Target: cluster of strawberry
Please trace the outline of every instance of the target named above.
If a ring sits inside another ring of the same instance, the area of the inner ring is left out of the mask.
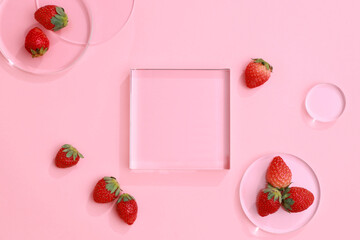
[[[116,178],[112,177],[104,177],[98,181],[94,189],[93,194],[93,198],[95,202],[100,203],[108,203],[113,201],[118,198],[116,209],[120,218],[124,220],[127,224],[132,225],[135,221],[137,217],[138,207],[134,197],[127,193],[123,193]],[[84,158],[82,154],[75,148],[69,144],[64,144],[60,149],[57,154],[55,158],[55,163],[57,167],[61,168],[65,168],[70,167],[75,165],[79,162],[80,158]]]
[[[98,181],[94,189],[93,193],[93,197],[96,202],[101,203],[108,203],[114,201],[119,196],[117,203],[116,210],[118,214],[127,224],[132,225],[135,221],[137,217],[138,207],[134,197],[127,193],[119,194],[123,191],[120,188],[119,184],[116,179],[117,178],[111,177],[104,177]]]
[[[57,31],[67,26],[68,22],[68,17],[63,8],[58,6],[52,5],[47,5],[38,9],[34,14],[35,19],[45,28],[53,31]],[[44,32],[40,28],[36,27],[30,30],[27,35],[25,39],[25,49],[31,54],[33,58],[37,57],[42,56],[49,50],[50,42],[48,38]]]
[[[280,156],[276,156],[271,162],[267,170],[266,176],[267,184],[267,188],[261,189],[257,196],[256,203],[258,214],[263,217],[276,212],[282,206],[286,211],[295,213],[296,212],[301,212],[309,208],[313,204],[314,200],[314,195],[308,190],[304,188],[300,187],[290,187],[292,176],[291,170]]]

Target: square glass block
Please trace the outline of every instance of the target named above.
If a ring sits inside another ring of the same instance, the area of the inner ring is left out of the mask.
[[[189,69],[185,70],[167,69],[135,69],[131,71],[130,128],[130,169],[154,170],[187,169],[230,169],[230,69]]]

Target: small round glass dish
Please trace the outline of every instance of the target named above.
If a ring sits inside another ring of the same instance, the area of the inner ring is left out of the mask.
[[[242,178],[239,191],[241,205],[246,215],[253,224],[264,231],[278,234],[291,232],[301,228],[309,222],[315,214],[318,208],[320,200],[320,186],[315,173],[307,163],[294,155],[282,153],[276,153],[264,156],[258,159],[249,166]],[[315,198],[314,202],[309,208],[302,212],[296,213],[287,213],[282,207],[276,212],[265,217],[262,217],[258,214],[256,206],[256,199],[259,191],[266,186],[266,175],[267,169],[270,163],[275,156],[281,156],[292,172],[292,182],[291,186],[304,187],[313,193]]]
[[[93,20],[92,22],[93,32],[90,42],[91,45],[99,44],[104,42],[110,39],[116,35],[123,27],[127,22],[132,12],[134,4],[134,0],[101,0],[103,1],[95,0],[82,0],[87,7],[91,13]],[[72,43],[81,44],[86,42],[86,39],[82,39],[78,37],[71,33],[67,34],[62,34],[59,36],[63,39]],[[49,5],[49,0],[35,0],[38,8],[45,5]],[[52,1],[51,4],[58,2],[60,7],[62,3],[62,0],[58,0],[56,1]]]
[[[56,32],[44,29],[34,18],[34,14],[37,8],[33,1],[24,1],[2,0],[0,3],[0,51],[10,65],[23,71],[35,74],[48,74],[60,72],[71,68],[80,58],[85,52],[90,41],[92,29],[91,22],[91,16],[82,0],[55,0],[47,3],[62,6],[69,17],[69,22],[68,26]],[[27,33],[34,27],[39,27],[46,34],[49,39],[50,43],[49,49],[44,56],[32,58],[30,53],[26,51],[24,44]],[[69,36],[83,43],[77,44],[62,40],[60,36]]]
[[[346,102],[345,96],[341,89],[335,85],[330,83],[322,83],[318,84],[311,88],[306,97],[305,104],[306,110],[310,117],[315,121],[326,123],[332,122],[338,119],[342,114],[345,108]]]

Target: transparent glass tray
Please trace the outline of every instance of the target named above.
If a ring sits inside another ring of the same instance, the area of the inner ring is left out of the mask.
[[[130,169],[157,170],[184,169],[230,169],[230,69],[133,69],[131,73],[130,127]]]
[[[25,1],[3,0],[0,3],[0,51],[10,65],[26,72],[37,74],[46,74],[59,72],[68,69],[74,65],[84,53],[87,48],[91,35],[91,18],[87,9],[82,0],[58,0],[48,1],[47,4],[55,4],[64,8],[69,18],[69,22],[68,26],[56,32],[49,31],[42,27],[34,18],[34,13],[37,8],[33,1]],[[50,40],[50,46],[48,51],[44,56],[36,58],[32,58],[30,54],[24,49],[25,38],[29,30],[35,27],[41,28]],[[64,40],[61,38],[70,38],[82,43],[80,44],[75,44]],[[16,12],[16,18],[13,17]]]
[[[312,118],[314,122],[316,121],[324,123],[332,122],[338,119],[342,114],[344,110],[346,105],[346,101],[345,96],[341,89],[337,86],[333,84],[329,83],[320,83],[311,88],[308,93],[306,97],[305,104],[306,110],[311,118]]]
[[[104,42],[110,39],[116,35],[124,26],[127,22],[132,12],[134,5],[134,0],[84,0],[90,10],[93,17],[93,35],[90,42],[91,45],[95,44],[99,44]]]

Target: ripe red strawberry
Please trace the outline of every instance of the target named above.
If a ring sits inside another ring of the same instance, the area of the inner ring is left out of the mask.
[[[256,205],[258,212],[259,215],[263,217],[267,216],[267,215],[275,213],[280,207],[282,198],[279,190],[269,185],[268,186],[268,187],[260,190],[257,196]]]
[[[117,207],[116,209],[119,215],[128,225],[132,225],[135,221],[137,217],[138,207],[136,202],[134,198],[130,195],[126,193],[125,193],[121,195],[120,196],[117,202]]]
[[[28,32],[28,33],[25,40],[25,49],[31,54],[33,58],[41,56],[45,54],[49,48],[49,40],[45,34],[42,30],[36,27],[32,29]]]
[[[300,187],[292,187],[290,188],[286,188],[284,192],[283,193],[283,202],[282,204],[285,209],[289,212],[301,212],[305,210],[311,206],[313,204],[314,200],[314,195],[308,190],[304,188]]]
[[[58,152],[55,159],[56,166],[60,168],[65,168],[70,167],[77,164],[80,158],[84,158],[82,154],[75,148],[72,146],[68,144],[66,144],[62,146]]]
[[[50,30],[57,31],[67,26],[68,22],[68,17],[65,12],[63,8],[58,6],[52,5],[47,5],[40,8],[35,12],[34,16],[37,21],[47,29]]]
[[[93,193],[93,197],[95,201],[95,202],[102,203],[107,203],[112,201],[116,199],[119,195],[121,190],[117,181],[116,178],[112,177],[105,177],[100,180],[97,183],[94,189]]]
[[[264,59],[258,58],[260,59],[253,59],[253,61],[248,64],[245,71],[245,78],[247,87],[252,88],[254,88],[259,86],[265,83],[270,77],[273,68],[270,64],[263,60]]]
[[[276,156],[272,161],[269,166],[267,171],[266,178],[267,182],[270,184],[274,187],[281,189],[289,186],[291,182],[292,176],[291,170],[289,168],[280,156]]]

